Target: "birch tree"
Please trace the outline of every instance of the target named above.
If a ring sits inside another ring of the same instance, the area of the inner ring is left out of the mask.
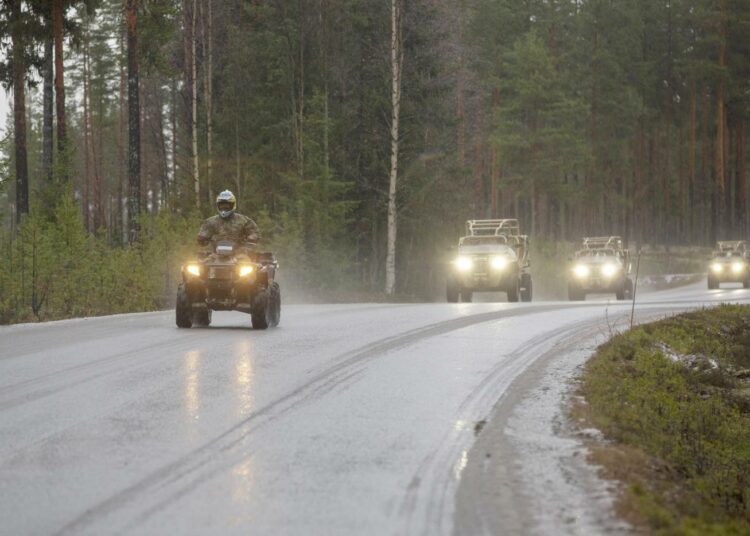
[[[397,200],[399,141],[399,125],[401,98],[402,70],[404,60],[402,23],[403,7],[402,0],[391,0],[391,44],[390,48],[391,64],[391,120],[390,137],[391,147],[387,218],[386,280],[385,289],[386,294],[393,295],[395,291],[396,281]]]

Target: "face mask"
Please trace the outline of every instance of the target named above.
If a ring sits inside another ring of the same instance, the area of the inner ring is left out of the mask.
[[[221,217],[226,219],[227,218],[231,216],[233,212],[233,210],[219,210],[219,213]]]

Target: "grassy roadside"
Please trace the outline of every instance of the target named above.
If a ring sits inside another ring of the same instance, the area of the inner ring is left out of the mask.
[[[617,336],[601,347],[587,365],[581,380],[582,401],[572,411],[582,427],[594,427],[602,431],[607,441],[592,446],[592,460],[602,466],[606,475],[624,483],[618,506],[619,513],[646,533],[676,535],[729,535],[750,534],[750,306],[726,306],[693,312],[639,327]]]

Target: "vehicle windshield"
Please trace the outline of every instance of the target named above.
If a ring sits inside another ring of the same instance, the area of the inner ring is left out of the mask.
[[[505,236],[470,236],[464,237],[460,240],[460,246],[468,246],[491,245],[503,245],[507,244],[507,240]]]
[[[720,252],[716,252],[715,255],[716,258],[743,258],[744,256],[741,252],[733,251],[724,251]]]

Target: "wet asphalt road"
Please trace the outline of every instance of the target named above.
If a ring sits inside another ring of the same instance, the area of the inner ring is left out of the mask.
[[[212,327],[178,331],[171,312],[125,315],[0,328],[0,534],[450,534],[457,526],[479,531],[472,523],[455,524],[456,494],[475,439],[476,422],[486,419],[523,373],[561,342],[622,319],[631,305],[591,297],[584,304],[563,302],[389,305],[373,304],[285,306],[279,329],[250,331],[248,316],[238,313],[215,313]],[[721,301],[750,301],[750,291],[735,288],[707,291],[704,283],[642,296],[639,311],[678,311]]]

